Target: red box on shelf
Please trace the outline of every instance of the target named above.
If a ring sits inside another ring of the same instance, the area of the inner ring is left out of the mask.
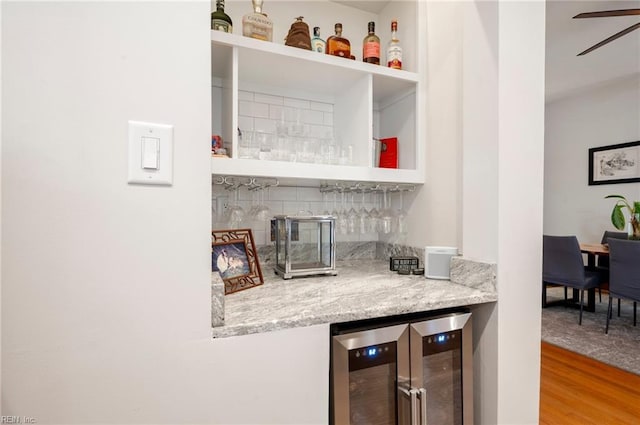
[[[390,138],[386,138],[380,139],[381,146],[380,153],[379,168],[398,168],[397,137],[392,137]]]

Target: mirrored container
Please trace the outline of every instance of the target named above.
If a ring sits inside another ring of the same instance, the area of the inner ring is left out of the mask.
[[[335,218],[331,216],[278,215],[274,217],[275,221],[276,263],[275,272],[285,279],[301,276],[322,275],[337,275],[335,260]]]

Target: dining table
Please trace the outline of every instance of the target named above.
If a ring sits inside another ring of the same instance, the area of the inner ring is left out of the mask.
[[[581,252],[587,254],[587,267],[591,268],[596,266],[596,256],[609,256],[609,249],[608,244],[594,243],[579,243]]]

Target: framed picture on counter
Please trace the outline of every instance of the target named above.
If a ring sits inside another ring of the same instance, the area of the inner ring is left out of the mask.
[[[212,231],[212,271],[217,271],[220,275],[225,285],[225,295],[236,292],[263,284],[263,278],[251,229],[233,229],[229,230],[216,230]]]
[[[599,147],[589,149],[589,185],[595,185],[625,183],[640,182],[640,141],[626,143]]]

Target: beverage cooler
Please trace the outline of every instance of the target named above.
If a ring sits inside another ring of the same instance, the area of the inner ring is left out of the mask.
[[[331,325],[330,412],[330,423],[334,425],[446,425],[473,424],[473,373],[471,313],[466,310],[429,315],[423,314],[385,320],[373,320]]]

